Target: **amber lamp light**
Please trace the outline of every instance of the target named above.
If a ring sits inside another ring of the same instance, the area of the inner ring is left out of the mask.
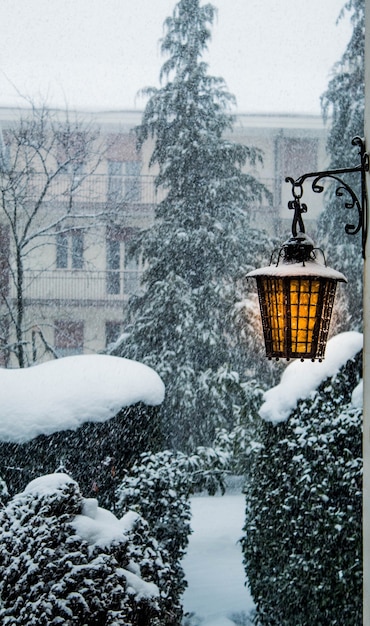
[[[256,278],[266,352],[266,356],[270,358],[302,359],[323,360],[336,291],[337,282],[347,282],[344,275],[320,262],[312,240],[303,233],[299,233],[284,243],[280,251],[277,264],[251,271],[247,276]]]

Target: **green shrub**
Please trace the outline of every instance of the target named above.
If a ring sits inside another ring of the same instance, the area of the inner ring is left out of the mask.
[[[261,431],[261,447],[257,449],[246,491],[246,521],[243,548],[246,571],[260,624],[264,626],[325,626],[336,625],[357,626],[362,623],[362,571],[361,552],[362,495],[361,491],[362,453],[361,410],[351,405],[351,395],[361,376],[361,353],[342,367],[338,375],[324,381],[308,399],[300,401],[288,420],[275,426],[267,422],[263,423]]]

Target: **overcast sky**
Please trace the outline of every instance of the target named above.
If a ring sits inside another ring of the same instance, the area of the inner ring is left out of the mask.
[[[23,103],[16,91],[33,99],[46,99],[48,105],[107,110],[143,108],[144,100],[136,98],[138,90],[146,86],[159,86],[159,71],[164,59],[160,54],[159,44],[164,19],[172,13],[177,0],[0,0],[1,15],[0,32],[0,106]],[[212,4],[218,9],[218,16],[213,29],[209,52],[205,59],[209,64],[211,73],[223,77],[230,92],[236,95],[238,112],[267,112],[320,113],[320,96],[327,85],[333,63],[339,59],[349,39],[350,29],[348,18],[335,24],[345,0],[212,0]]]

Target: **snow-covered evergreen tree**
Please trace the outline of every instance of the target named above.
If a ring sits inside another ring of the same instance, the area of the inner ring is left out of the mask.
[[[255,459],[250,471],[246,492],[246,521],[243,547],[246,572],[257,610],[258,624],[265,626],[332,626],[337,625],[356,626],[362,623],[362,481],[361,422],[362,412],[355,401],[353,393],[360,381],[362,356],[361,351],[343,366],[337,375],[327,379],[306,399],[299,402],[287,421],[275,425],[270,422],[261,422],[260,447],[256,449]]]
[[[340,18],[350,11],[353,29],[351,38],[341,59],[334,65],[332,77],[325,92],[322,96],[322,107],[325,120],[332,119],[328,137],[327,149],[330,156],[329,169],[348,167],[359,164],[358,147],[352,147],[351,141],[356,136],[364,137],[364,104],[365,96],[364,73],[365,43],[365,0],[348,0],[341,13]],[[317,241],[324,249],[330,265],[344,273],[349,282],[339,293],[349,315],[345,315],[342,308],[341,313],[335,316],[336,332],[349,329],[358,330],[362,328],[362,262],[361,233],[349,237],[344,230],[346,224],[357,224],[356,209],[350,210],[345,207],[345,201],[351,200],[347,194],[341,197],[335,195],[336,185],[332,184],[326,198],[326,206],[319,220]],[[359,174],[347,176],[347,181],[361,198]]]
[[[147,267],[143,280],[145,293],[131,302],[130,317],[132,324],[116,353],[145,362],[158,372],[166,385],[166,398],[162,406],[163,432],[167,434],[170,443],[190,449],[199,444],[211,444],[217,425],[229,426],[233,425],[233,408],[239,402],[240,351],[235,323],[232,319],[233,309],[240,296],[237,292],[237,283],[249,268],[255,267],[263,253],[264,236],[249,226],[250,206],[258,204],[265,194],[265,188],[252,176],[242,171],[243,165],[262,161],[258,149],[234,143],[225,138],[225,133],[231,132],[233,121],[229,108],[234,102],[222,79],[208,75],[206,63],[201,60],[210,38],[210,30],[215,14],[215,8],[198,0],[180,0],[176,5],[172,16],[165,21],[165,34],[162,40],[162,53],[168,56],[161,70],[162,87],[145,89],[148,99],[141,125],[136,129],[139,146],[152,137],[155,142],[150,164],[158,168],[156,183],[165,193],[165,199],[157,206],[154,226],[139,236],[134,246],[135,254],[141,254]]]
[[[191,530],[190,525],[191,516],[190,505],[190,496],[197,491],[205,489],[213,495],[218,488],[223,489],[223,483],[229,464],[229,454],[219,447],[211,448],[200,447],[191,455],[167,450],[154,454],[146,453],[142,455],[141,462],[135,465],[117,490],[118,510],[124,511],[128,508],[136,511],[145,518],[152,534],[158,542],[160,548],[171,568],[170,595],[174,606],[178,605],[186,586],[181,562],[185,554]]]
[[[169,563],[164,563],[156,542],[150,535],[146,522],[135,513],[126,511],[119,521],[113,514],[98,507],[96,499],[83,499],[76,482],[65,474],[54,474],[35,479],[0,512],[0,620],[3,625],[41,626],[83,624],[95,626],[124,624],[128,626],[151,626],[178,625],[174,617],[177,607],[172,608],[168,592],[168,580],[172,577]]]
[[[231,431],[221,428],[217,432],[214,444],[216,449],[223,450],[229,459],[229,469],[232,474],[240,476],[247,475],[256,450],[260,448],[259,438],[259,434],[261,427],[261,419],[258,413],[261,404],[263,393],[263,389],[256,381],[252,380],[242,384],[245,400],[237,414],[235,425]]]

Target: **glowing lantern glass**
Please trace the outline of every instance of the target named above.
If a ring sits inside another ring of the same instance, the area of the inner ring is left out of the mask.
[[[292,237],[282,246],[277,264],[251,271],[247,276],[256,278],[266,351],[266,356],[270,358],[294,358],[320,360],[324,358],[326,344],[337,286],[337,282],[347,282],[343,274],[326,266],[317,260],[313,241],[302,232]]]

